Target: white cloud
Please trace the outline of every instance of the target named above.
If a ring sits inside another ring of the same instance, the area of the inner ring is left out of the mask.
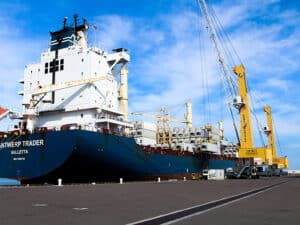
[[[114,48],[119,47],[120,44],[127,43],[133,40],[134,36],[133,37],[134,33],[132,30],[133,21],[128,21],[128,19],[119,17],[120,16],[112,15],[109,15],[105,16],[101,16],[94,18],[94,22],[97,27],[96,33],[97,37],[96,36],[97,46],[105,47],[108,51],[109,51]]]
[[[4,21],[1,26],[0,35],[0,49],[1,47],[0,56],[0,73],[1,83],[0,81],[1,99],[0,106],[8,108],[15,111],[22,111],[22,100],[21,96],[18,96],[17,92],[22,90],[23,87],[19,83],[18,85],[18,80],[22,78],[23,74],[24,66],[30,62],[33,62],[39,60],[41,50],[43,49],[42,45],[43,46],[47,47],[47,41],[43,40],[36,40],[26,35],[25,28],[16,21],[7,15],[5,16],[2,14],[0,21]],[[12,121],[6,120],[0,122],[0,128],[7,129],[8,125]],[[18,6],[13,10],[21,10]]]
[[[269,78],[266,82],[266,86],[268,86],[279,89],[279,90],[288,91],[289,87],[291,86],[291,82],[286,80],[280,79],[279,79],[275,77],[276,78]]]

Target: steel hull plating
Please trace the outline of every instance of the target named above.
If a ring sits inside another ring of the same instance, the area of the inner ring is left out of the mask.
[[[225,169],[229,167],[233,167],[237,164],[237,159],[222,159],[188,155],[165,154],[161,153],[150,153],[146,151],[140,146],[136,144],[133,138],[89,131],[77,130],[66,130],[24,135],[6,138],[0,140],[0,177],[11,178],[21,180],[25,182],[54,182],[59,178],[72,182],[97,181],[99,180],[108,181],[122,177],[126,179],[141,179],[156,176],[170,176],[202,172],[200,171],[205,168],[220,169]]]

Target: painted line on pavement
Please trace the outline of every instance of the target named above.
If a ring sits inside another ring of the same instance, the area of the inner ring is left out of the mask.
[[[228,205],[246,198],[248,198],[263,192],[267,191],[285,183],[289,182],[287,181],[283,181],[285,182],[282,182],[270,185],[260,188],[252,190],[239,194],[212,201],[199,205],[179,210],[178,210],[165,214],[154,217],[141,220],[127,224],[128,225],[153,225],[166,224],[164,225],[170,224],[201,214],[212,210],[218,208]]]

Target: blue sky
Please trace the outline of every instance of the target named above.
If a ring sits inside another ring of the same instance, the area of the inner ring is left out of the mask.
[[[193,103],[193,116],[194,124],[199,126],[208,123],[216,125],[218,120],[223,119],[225,126],[225,135],[231,140],[235,140],[228,110],[225,102],[221,76],[221,72],[217,63],[215,51],[199,16],[199,10],[196,0],[162,0],[152,1],[140,0],[106,1],[102,0],[86,1],[69,0],[59,1],[5,1],[1,0],[0,5],[0,47],[1,105],[11,109],[21,111],[21,99],[16,93],[23,88],[16,81],[23,77],[24,65],[40,61],[40,52],[48,48],[49,32],[61,28],[63,17],[68,16],[70,21],[74,13],[86,18],[90,25],[97,25],[97,31],[89,30],[89,42],[108,51],[117,47],[124,47],[129,49],[131,56],[129,67],[129,101],[130,111],[154,111],[163,106],[170,106],[174,117],[183,117],[183,103],[190,98]],[[260,0],[242,1],[226,0],[209,0],[211,4],[246,68],[250,90],[253,96],[252,103],[260,124],[265,125],[265,116],[262,110],[263,105],[271,105],[277,136],[278,154],[288,155],[291,169],[300,169],[300,145],[299,141],[300,127],[300,80],[299,76],[300,68],[299,58],[300,54],[300,1]],[[5,130],[10,122],[6,119],[0,122],[0,127]],[[256,146],[260,146],[258,135],[255,134]],[[257,126],[253,122],[253,129]]]

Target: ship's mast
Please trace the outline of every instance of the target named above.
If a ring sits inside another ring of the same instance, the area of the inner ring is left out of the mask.
[[[123,119],[126,121],[128,121],[128,73],[127,64],[123,64],[120,73],[120,80],[119,95],[120,107],[120,111],[124,113]]]

